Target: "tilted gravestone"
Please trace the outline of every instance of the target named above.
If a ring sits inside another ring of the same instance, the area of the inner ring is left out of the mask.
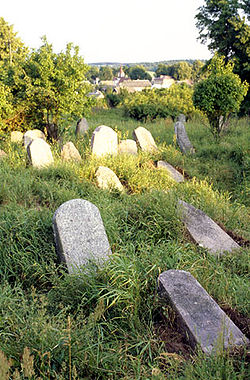
[[[177,142],[180,148],[183,153],[194,153],[195,151],[187,135],[185,127],[183,123],[181,122],[176,122],[174,127],[175,129],[175,133]]]
[[[234,249],[238,249],[241,247],[224,231],[209,217],[202,211],[187,203],[181,200],[178,201],[180,214],[182,219],[185,224],[188,231],[197,244],[202,247],[207,248],[211,253],[216,254],[222,254],[226,251],[231,251]]]
[[[73,199],[62,204],[55,212],[53,218],[53,227],[57,253],[61,261],[65,262],[69,273],[84,271],[84,267],[91,262],[98,266],[100,266],[108,259],[112,252],[111,251],[107,236],[105,231],[100,213],[97,207],[89,201],[81,199]]]
[[[107,126],[103,125],[101,125],[95,129],[92,135],[91,142],[92,153],[97,156],[100,157],[104,155],[110,154],[111,155],[116,155],[118,152],[118,140],[117,133],[111,128]]]
[[[27,148],[27,147],[31,142],[32,141],[38,138],[45,140],[46,140],[44,133],[40,130],[36,129],[32,130],[28,130],[23,136],[23,140],[25,148]]]
[[[186,116],[183,114],[181,114],[177,116],[177,121],[184,123],[186,122]]]
[[[231,320],[198,282],[190,273],[182,270],[168,270],[160,275],[158,281],[159,286],[158,289],[159,295],[167,300],[171,304],[177,315],[180,327],[194,348],[198,343],[205,354],[219,353],[226,348],[247,344],[248,340],[235,324]]]
[[[99,187],[103,189],[109,189],[107,190],[116,189],[122,191],[124,190],[122,185],[120,181],[116,175],[112,170],[108,168],[100,165],[96,172],[96,178],[98,186]]]
[[[75,135],[77,136],[81,136],[85,135],[89,128],[88,122],[87,122],[86,118],[82,118],[80,119],[79,119],[76,126]]]
[[[77,149],[73,143],[71,142],[67,142],[69,143],[64,144],[61,151],[61,157],[63,161],[81,161],[81,157]]]
[[[127,139],[125,140],[121,140],[118,146],[118,149],[119,153],[130,154],[136,155],[137,153],[137,146],[135,141],[131,139]]]
[[[17,143],[21,143],[23,140],[23,133],[19,131],[12,131],[11,134],[11,142]]]
[[[157,164],[157,168],[163,169],[167,171],[171,178],[175,180],[176,182],[180,182],[179,183],[184,181],[184,176],[180,173],[172,166],[168,163],[164,161],[158,161]]]
[[[42,168],[51,165],[54,161],[51,150],[50,145],[46,143],[43,139],[37,138],[30,143],[27,148],[27,152],[33,166],[37,168]]]
[[[146,128],[142,127],[137,127],[133,132],[133,137],[137,143],[138,143],[142,151],[151,152],[158,150],[155,142],[151,134]]]

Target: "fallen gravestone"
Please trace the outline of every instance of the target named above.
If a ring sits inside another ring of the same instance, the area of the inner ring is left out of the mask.
[[[205,354],[218,353],[227,348],[247,344],[248,340],[235,324],[231,320],[192,275],[188,272],[181,270],[169,270],[159,275],[159,295],[167,300],[171,304],[175,311],[181,328],[189,340],[191,345],[195,347],[198,343]]]
[[[131,139],[127,139],[125,140],[121,140],[118,146],[118,149],[119,153],[130,154],[136,155],[137,153],[137,146],[135,141]]]
[[[178,121],[178,122],[175,123],[175,133],[177,142],[182,152],[186,154],[187,153],[194,153],[195,151],[187,135],[184,124],[183,123]]]
[[[75,135],[77,136],[81,136],[85,135],[89,128],[88,122],[87,122],[86,118],[82,118],[80,119],[79,119],[76,126]]]
[[[11,142],[17,143],[21,143],[23,140],[23,133],[19,131],[12,131],[11,134]]]
[[[184,123],[186,122],[186,116],[183,114],[181,114],[177,116],[177,121]]]
[[[202,247],[206,248],[214,254],[222,254],[226,251],[231,251],[234,249],[238,249],[241,247],[225,232],[209,217],[202,211],[187,203],[181,200],[178,201],[181,217],[185,224],[188,231],[197,244]]]
[[[53,218],[53,229],[57,252],[59,259],[67,265],[68,272],[72,273],[85,270],[82,267],[87,265],[91,262],[99,266],[106,261],[111,253],[111,251],[100,213],[97,207],[88,201],[80,199],[73,199],[62,204],[55,212]]]
[[[148,130],[143,127],[137,127],[133,132],[133,137],[135,140],[139,145],[142,151],[151,152],[156,151],[157,149],[157,147],[153,138],[151,134]]]
[[[71,142],[67,142],[69,143],[64,144],[61,151],[61,157],[63,161],[81,161],[81,157],[77,149],[73,143]]]
[[[120,181],[116,175],[112,170],[108,168],[100,165],[96,172],[96,178],[98,186],[99,187],[103,189],[109,189],[107,190],[116,189],[122,191],[124,190],[122,185]]]
[[[35,130],[29,130],[24,134],[23,139],[24,145],[26,149],[27,147],[31,142],[32,141],[38,138],[41,139],[46,140],[45,136],[43,132],[37,129],[33,129]]]
[[[118,142],[117,133],[111,128],[107,126],[103,125],[101,125],[95,129],[92,135],[91,142],[92,153],[97,156],[100,157],[104,155],[110,154],[111,155],[116,155],[118,152]]]
[[[182,174],[178,172],[175,168],[168,163],[164,161],[158,161],[157,164],[157,168],[163,169],[168,171],[168,173],[172,179],[173,179],[177,182],[179,182],[179,183],[184,181],[184,178]]]
[[[0,150],[0,159],[4,158],[8,157],[7,156],[6,152],[1,149]]]
[[[54,162],[52,154],[50,147],[50,145],[46,143],[43,139],[37,138],[30,143],[27,148],[27,152],[33,166],[37,168],[40,168],[45,167],[50,165]]]

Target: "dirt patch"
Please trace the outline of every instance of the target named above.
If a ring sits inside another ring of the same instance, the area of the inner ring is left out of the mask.
[[[246,239],[239,235],[238,235],[232,231],[227,229],[226,228],[222,223],[218,222],[217,223],[230,237],[242,247],[244,248],[250,247],[250,241]]]
[[[183,175],[185,180],[191,180],[193,177],[187,174],[185,170],[177,166],[175,168],[179,173]]]
[[[230,306],[226,305],[225,306],[221,306],[221,308],[227,315],[235,324],[242,332],[249,340],[250,338],[250,318],[241,314],[237,311],[231,308]]]

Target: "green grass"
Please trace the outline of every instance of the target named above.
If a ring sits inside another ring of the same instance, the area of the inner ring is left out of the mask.
[[[166,324],[166,328],[173,328],[173,318],[157,295],[156,289],[158,275],[167,269],[181,269],[190,271],[214,299],[223,307],[230,307],[244,316],[249,315],[249,249],[243,249],[239,252],[226,255],[219,259],[212,256],[205,249],[198,247],[190,241],[180,220],[176,206],[178,197],[202,209],[216,221],[243,238],[249,239],[249,219],[245,194],[228,188],[229,178],[219,178],[218,163],[225,165],[230,156],[235,165],[232,170],[241,169],[247,182],[244,121],[236,123],[220,143],[215,144],[206,129],[197,121],[186,124],[188,132],[197,152],[193,157],[184,157],[176,147],[173,138],[173,124],[169,120],[146,124],[159,145],[159,152],[152,154],[141,153],[136,157],[123,156],[98,159],[91,156],[89,145],[90,134],[96,126],[103,124],[116,128],[120,137],[127,136],[131,138],[133,129],[141,124],[123,117],[120,110],[98,112],[89,119],[90,133],[84,138],[75,140],[74,125],[64,130],[63,141],[74,141],[84,160],[80,164],[70,163],[64,164],[60,161],[58,143],[52,146],[55,162],[51,168],[36,170],[29,165],[24,149],[16,144],[10,144],[8,135],[0,144],[0,148],[8,152],[8,158],[0,161],[0,273],[1,277],[0,306],[0,379],[18,378],[48,379],[243,379],[247,377],[246,352],[225,354],[210,358],[199,352],[194,352],[188,357],[181,351],[169,352],[167,343],[156,330],[159,319]],[[54,245],[52,226],[52,218],[55,211],[62,203],[73,198],[87,199],[99,208],[113,253],[111,260],[99,271],[90,268],[89,275],[68,275],[58,261]],[[95,172],[99,165],[107,166],[114,170],[125,186],[125,192],[101,190],[96,187]],[[154,166],[154,161],[163,159],[184,169],[193,179],[180,184],[174,183],[163,170],[157,170]],[[234,183],[237,189],[244,188],[241,176],[235,176]]]

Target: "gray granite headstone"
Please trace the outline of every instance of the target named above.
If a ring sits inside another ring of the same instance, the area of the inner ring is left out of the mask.
[[[84,267],[90,262],[94,262],[97,266],[101,266],[108,258],[111,253],[110,247],[100,213],[97,207],[89,201],[81,199],[73,199],[62,204],[55,212],[53,218],[53,227],[55,240],[56,244],[57,252],[61,261],[66,263],[69,273],[84,271]]]
[[[213,254],[222,254],[226,251],[231,251],[234,249],[238,249],[241,247],[223,230],[209,217],[202,211],[187,203],[181,200],[178,201],[181,217],[186,226],[187,229],[192,237],[199,246],[206,248]]]
[[[88,123],[86,119],[87,118],[82,118],[78,120],[75,132],[76,136],[82,136],[88,131],[89,127]]]
[[[175,168],[168,163],[164,161],[158,161],[157,164],[157,168],[163,169],[167,171],[171,178],[173,178],[176,182],[180,182],[179,183],[184,181],[184,178],[182,174],[178,172]]]
[[[186,122],[186,116],[183,114],[181,114],[177,116],[177,121],[184,123]]]
[[[137,127],[133,132],[133,137],[135,140],[139,145],[142,151],[152,152],[157,150],[157,147],[152,135],[146,128],[142,127]]]
[[[176,122],[174,127],[175,131],[176,137],[177,142],[180,148],[183,153],[194,153],[195,151],[187,135],[185,127],[183,123],[184,122],[177,121],[179,122]]]
[[[159,286],[158,291],[161,297],[166,299],[170,303],[177,314],[180,327],[194,348],[198,343],[205,354],[219,353],[226,348],[247,344],[248,340],[235,324],[231,320],[192,275],[188,272],[181,270],[168,270],[160,275],[158,281]]]

